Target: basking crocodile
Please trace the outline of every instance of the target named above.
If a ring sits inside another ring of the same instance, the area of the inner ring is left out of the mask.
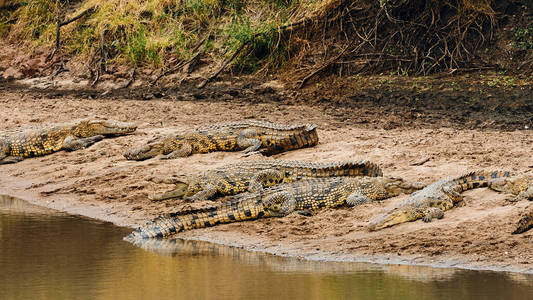
[[[374,177],[383,175],[379,166],[369,161],[351,161],[327,163],[317,163],[298,161],[276,160],[260,160],[258,161],[247,161],[222,167],[208,171],[201,175],[193,177],[187,182],[176,179],[171,182],[176,184],[176,188],[161,194],[152,196],[150,200],[162,200],[171,198],[182,197],[190,201],[211,199],[217,196],[233,195],[247,191],[255,192],[260,190],[264,187],[316,177],[357,176],[369,176]],[[173,179],[166,179],[167,183]]]
[[[401,223],[413,221],[422,218],[424,222],[429,222],[435,218],[441,219],[444,215],[444,211],[460,205],[464,204],[463,198],[461,192],[472,189],[482,187],[486,187],[494,180],[503,177],[509,177],[509,172],[496,171],[492,172],[477,171],[469,173],[465,175],[444,180],[431,184],[419,191],[413,193],[407,199],[391,208],[375,220],[369,223],[368,229],[373,231],[392,226]]]
[[[110,120],[83,120],[67,124],[53,124],[39,128],[23,128],[6,132],[0,132],[0,164],[6,164],[19,162],[26,158],[33,157],[42,156],[62,150],[72,151],[85,148],[106,137],[123,135],[131,133],[136,130],[136,126],[131,123],[126,123]]]
[[[523,233],[533,228],[533,208],[529,213],[524,216],[519,222],[517,227],[515,231],[512,232],[512,234],[518,234]]]
[[[528,200],[533,201],[533,176],[524,176],[518,177],[504,178],[497,180],[490,184],[490,188],[497,191],[512,194],[516,196],[508,200],[511,202],[514,202],[524,200]],[[518,226],[516,230],[511,233],[515,234],[519,234],[527,231],[533,227],[533,209],[528,213],[519,221]]]
[[[215,124],[199,128],[192,132],[179,135],[170,136],[127,151],[123,154],[127,160],[145,160],[162,154],[164,159],[170,159],[189,156],[196,153],[205,153],[217,151],[242,151],[246,153],[258,152],[265,155],[270,155],[301,148],[315,146],[318,142],[318,136],[316,130],[316,125],[285,125],[255,120],[246,120],[238,122]]]
[[[260,192],[240,194],[232,197],[232,200],[218,205],[196,210],[182,211],[159,217],[134,231],[124,239],[130,240],[160,237],[166,237],[185,230],[214,226],[220,224],[270,217],[282,217],[294,212],[309,214],[318,209],[346,205],[352,206],[376,200],[380,200],[395,196],[402,192],[409,192],[422,188],[417,184],[409,184],[400,179],[381,177],[335,177],[331,178],[316,178],[279,185],[265,189]]]
[[[496,191],[501,192],[512,194],[516,196],[508,201],[514,202],[522,200],[528,200],[533,201],[533,176],[523,176],[521,177],[501,178],[491,183],[490,188]]]

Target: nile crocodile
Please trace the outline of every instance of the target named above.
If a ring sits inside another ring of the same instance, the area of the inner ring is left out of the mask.
[[[525,215],[519,222],[517,227],[515,231],[512,232],[512,234],[518,234],[523,233],[533,228],[533,209],[531,209],[530,212]]]
[[[189,156],[196,153],[205,153],[217,151],[242,151],[246,153],[258,152],[265,155],[270,155],[301,148],[315,146],[318,142],[318,138],[315,125],[285,125],[255,120],[246,120],[232,123],[219,123],[199,128],[192,132],[167,137],[126,151],[123,156],[129,160],[145,160],[162,154],[164,159],[169,159]]]
[[[369,223],[368,229],[372,231],[395,225],[401,223],[413,221],[421,218],[426,222],[430,222],[433,218],[441,219],[444,215],[444,211],[460,205],[464,204],[463,198],[461,192],[472,189],[482,187],[486,187],[494,180],[503,177],[509,177],[509,172],[496,171],[492,172],[477,171],[469,173],[465,175],[444,180],[431,184],[419,191],[413,193],[407,199],[391,208],[375,220]]]
[[[185,230],[214,226],[220,224],[270,217],[282,217],[294,212],[309,214],[318,209],[339,206],[344,204],[352,206],[376,200],[380,200],[395,196],[402,192],[409,192],[422,188],[417,184],[409,184],[400,179],[381,177],[334,177],[330,178],[316,178],[278,185],[273,187],[267,188],[259,192],[240,194],[232,197],[230,201],[217,205],[196,210],[182,211],[159,217],[134,231],[124,239],[130,240],[160,237],[166,237]]]
[[[491,183],[490,188],[497,191],[512,194],[516,196],[508,200],[511,202],[514,202],[522,200],[528,200],[533,201],[533,176],[524,176],[520,177],[504,178],[495,181]],[[524,216],[519,222],[516,230],[511,233],[515,234],[519,234],[527,231],[533,227],[533,210],[532,210]]]
[[[131,133],[136,130],[136,126],[131,123],[126,123],[110,120],[84,120],[66,124],[53,124],[38,128],[23,128],[6,132],[0,132],[0,164],[16,163],[26,158],[33,157],[42,156],[62,150],[72,151],[85,148],[108,136],[117,136]]]
[[[508,193],[516,196],[513,198],[509,199],[509,201],[514,202],[522,200],[528,200],[533,201],[533,176],[523,176],[521,177],[515,177],[507,178],[509,177],[498,179],[491,183],[490,188],[496,191],[501,192]]]
[[[351,161],[327,163],[317,163],[298,161],[274,160],[261,160],[257,161],[247,161],[222,167],[208,171],[201,175],[195,176],[185,181],[177,179],[164,179],[164,181],[177,184],[174,189],[161,194],[152,196],[151,200],[162,200],[171,198],[182,197],[190,201],[211,199],[216,196],[233,195],[247,191],[253,192],[258,191],[264,187],[316,177],[357,176],[369,176],[374,177],[383,175],[379,166],[369,161]]]

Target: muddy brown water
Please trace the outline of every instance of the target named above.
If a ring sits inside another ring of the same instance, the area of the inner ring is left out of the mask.
[[[246,251],[241,249],[198,241],[174,240],[152,240],[135,246],[121,239],[131,230],[111,224],[70,215],[32,205],[24,201],[0,195],[0,299],[231,299],[404,299],[533,299],[533,275],[514,273],[479,271],[397,265],[386,265],[340,262],[317,262]]]

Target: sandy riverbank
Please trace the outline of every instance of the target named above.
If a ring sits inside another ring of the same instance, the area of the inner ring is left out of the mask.
[[[179,201],[151,202],[146,195],[171,188],[170,184],[157,184],[144,180],[151,175],[189,174],[243,160],[239,153],[214,153],[167,161],[154,159],[141,162],[125,161],[121,154],[124,149],[150,139],[154,135],[183,130],[211,122],[236,120],[253,117],[283,123],[318,123],[320,142],[317,147],[279,154],[275,158],[321,161],[352,159],[368,159],[380,164],[385,174],[412,180],[428,182],[478,169],[506,169],[520,173],[532,173],[533,130],[504,131],[487,128],[481,130],[440,127],[438,123],[429,126],[395,126],[391,129],[374,125],[391,117],[382,115],[364,116],[376,119],[375,123],[360,124],[356,121],[360,112],[356,108],[331,110],[327,106],[298,104],[283,104],[273,101],[250,103],[243,100],[209,102],[200,100],[194,101],[158,100],[144,101],[117,99],[82,99],[72,96],[37,96],[33,93],[5,91],[0,100],[2,115],[0,130],[27,124],[37,124],[41,122],[65,122],[73,119],[96,116],[135,122],[140,126],[136,135],[104,140],[87,149],[74,152],[60,152],[49,156],[26,160],[17,164],[0,166],[0,193],[19,197],[41,205],[114,223],[121,226],[136,226],[161,213],[188,207],[198,207],[206,203],[183,203]],[[510,234],[523,212],[533,205],[527,201],[510,204],[504,200],[507,196],[484,189],[465,192],[466,206],[448,211],[442,220],[429,223],[414,222],[375,232],[366,232],[365,225],[390,206],[406,197],[402,196],[379,203],[368,204],[361,207],[325,210],[311,217],[293,215],[279,219],[268,219],[227,225],[181,233],[179,237],[212,241],[271,253],[316,259],[402,263],[513,271],[533,273],[533,231],[518,236]],[[411,164],[427,159],[426,163],[417,167]],[[402,120],[401,116],[392,114],[396,123]]]

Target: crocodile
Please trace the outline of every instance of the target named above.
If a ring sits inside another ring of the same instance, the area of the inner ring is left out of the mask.
[[[520,177],[502,178],[491,183],[489,188],[499,192],[502,192],[515,195],[516,196],[508,200],[511,202],[514,202],[522,200],[528,200],[533,201],[533,176],[522,176]]]
[[[264,155],[272,155],[283,152],[302,148],[315,146],[318,142],[318,136],[316,130],[317,126],[313,124],[297,125],[284,125],[256,120],[246,120],[232,123],[219,123],[201,127],[191,132],[173,135],[154,141],[149,142],[142,146],[129,149],[124,153],[124,157],[129,160],[143,160],[162,155],[162,159],[170,159],[189,156],[198,153],[207,153],[217,151],[242,151],[248,155],[257,152]]]
[[[200,175],[194,176],[187,180],[183,181],[178,178],[166,178],[161,181],[176,184],[175,188],[162,194],[150,196],[151,200],[155,201],[173,198],[184,198],[189,201],[206,200],[219,196],[233,195],[247,191],[255,192],[265,187],[316,177],[357,176],[368,176],[375,177],[384,175],[377,164],[365,160],[324,163],[316,163],[299,161],[277,160],[259,160],[257,161],[247,161],[226,166],[208,171]]]
[[[402,202],[394,206],[373,221],[368,224],[368,230],[373,231],[392,226],[398,224],[417,220],[422,218],[424,222],[429,222],[436,218],[439,219],[444,216],[444,211],[448,210],[455,206],[465,205],[463,199],[461,192],[475,188],[486,187],[496,179],[509,176],[509,172],[499,171],[488,172],[482,171],[475,171],[458,177],[454,177],[436,182],[427,186],[423,189],[415,192]]]
[[[515,202],[525,200],[533,201],[533,176],[529,175],[529,176],[514,177],[508,178],[503,178],[495,181],[491,183],[490,188],[496,191],[516,195],[512,198],[507,200],[511,202]],[[511,233],[513,234],[519,234],[527,231],[533,227],[533,209],[523,217],[518,223],[517,229]]]
[[[217,205],[194,210],[179,211],[165,216],[160,216],[143,226],[138,228],[124,239],[128,241],[139,239],[168,237],[184,230],[214,226],[220,224],[271,217],[282,217],[295,212],[308,215],[319,209],[344,205],[353,206],[373,201],[381,200],[398,195],[403,192],[411,192],[422,187],[417,183],[408,183],[398,178],[380,177],[333,177],[331,178],[315,178],[277,185],[258,192],[235,195],[228,201]]]
[[[515,231],[512,232],[512,234],[518,234],[523,233],[533,228],[533,209],[531,209],[530,212],[525,215],[518,223],[518,225]]]
[[[111,120],[103,120],[96,119],[92,120],[86,120],[76,121],[66,124],[51,124],[36,128],[34,127],[20,128],[15,130],[0,132],[0,164],[6,164],[20,162],[26,158],[42,156],[63,150],[72,151],[85,148],[101,140],[105,137],[118,136],[131,133],[136,130],[136,126],[132,123],[127,123]]]

